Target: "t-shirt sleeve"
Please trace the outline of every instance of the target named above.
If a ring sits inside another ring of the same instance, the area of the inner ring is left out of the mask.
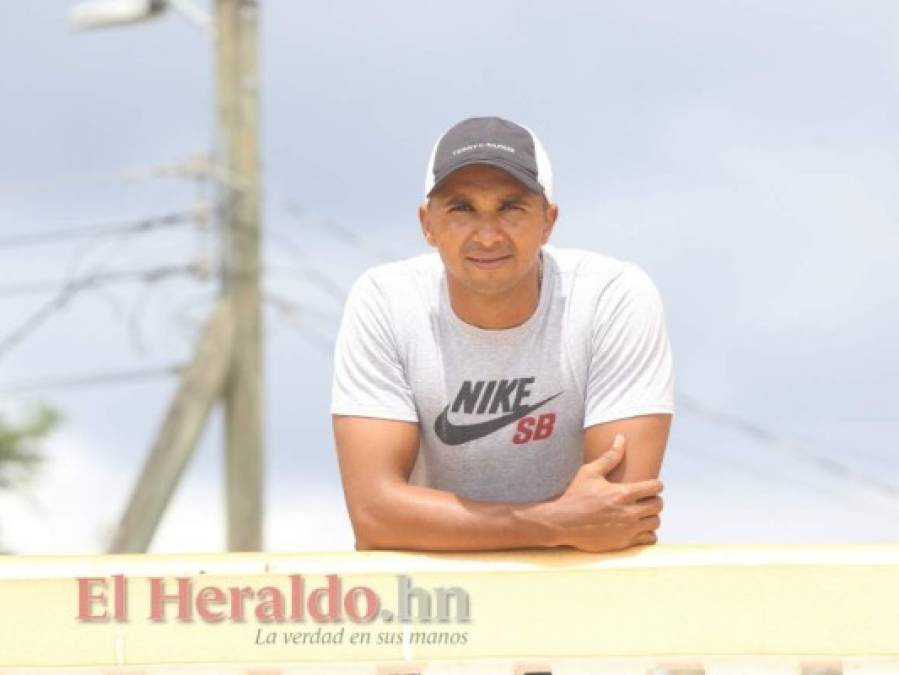
[[[413,396],[399,357],[389,305],[384,295],[369,274],[365,273],[353,285],[346,301],[336,343],[332,389],[331,413],[335,414],[412,421],[419,421]]]
[[[647,414],[674,412],[674,378],[671,352],[661,297],[654,283],[642,269],[633,264],[628,264],[601,294],[593,320],[592,349],[586,386],[584,427],[624,418]]]

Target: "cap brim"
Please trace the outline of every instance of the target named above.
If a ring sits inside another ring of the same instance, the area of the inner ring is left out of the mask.
[[[539,194],[545,194],[543,186],[524,170],[514,165],[494,159],[480,159],[474,158],[456,166],[450,171],[440,177],[435,179],[435,183],[431,189],[426,195],[429,199],[434,191],[448,178],[462,168],[473,165],[487,165],[496,167],[504,171],[520,182],[528,189]]]

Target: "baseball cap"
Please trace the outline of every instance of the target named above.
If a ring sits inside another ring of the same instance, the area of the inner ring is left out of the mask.
[[[535,134],[527,127],[499,117],[474,117],[462,121],[447,129],[438,139],[432,151],[426,174],[425,193],[429,198],[434,189],[451,174],[462,167],[477,164],[491,165],[504,170],[532,190],[545,195],[547,200],[552,200],[552,170],[547,154]]]

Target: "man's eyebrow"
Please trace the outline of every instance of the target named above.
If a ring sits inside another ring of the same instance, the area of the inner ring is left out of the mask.
[[[511,193],[503,197],[502,200],[505,203],[521,203],[530,202],[535,195],[536,194],[529,191],[519,192]]]
[[[463,195],[456,193],[452,193],[447,196],[442,198],[442,201],[448,204],[466,203],[470,203],[471,200],[467,197]]]
[[[506,193],[500,197],[501,203],[523,203],[532,201],[537,195],[531,191],[525,190]],[[439,201],[447,205],[458,204],[471,204],[471,198],[461,193],[450,193],[445,196],[438,197]]]

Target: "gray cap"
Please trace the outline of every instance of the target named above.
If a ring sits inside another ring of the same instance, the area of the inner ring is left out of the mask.
[[[543,146],[531,130],[519,124],[497,117],[478,117],[464,120],[445,131],[436,142],[429,161],[426,178],[425,193],[429,197],[434,189],[453,172],[465,166],[476,164],[490,165],[504,170],[532,190],[545,195],[548,201],[552,199],[552,169]]]

